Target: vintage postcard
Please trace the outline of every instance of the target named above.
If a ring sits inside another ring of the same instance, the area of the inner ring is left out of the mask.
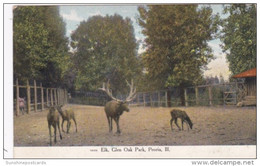
[[[256,77],[256,21],[257,3],[239,4],[174,3],[160,4],[139,3],[127,4],[122,3],[100,4],[75,4],[4,4],[4,117],[4,158],[46,159],[55,158],[67,159],[106,158],[116,158],[199,159],[256,159],[257,126]]]

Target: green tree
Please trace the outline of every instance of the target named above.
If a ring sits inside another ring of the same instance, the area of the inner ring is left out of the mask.
[[[110,80],[111,88],[114,89],[113,93],[125,93],[126,81],[124,80],[136,79],[136,74],[140,73],[139,61],[137,57],[137,45],[131,20],[128,18],[123,19],[120,15],[107,16],[94,16],[85,21],[81,22],[77,29],[74,32],[71,37],[72,40],[71,45],[75,50],[74,57],[76,72],[77,73],[76,80],[76,89],[87,90],[95,90],[102,86],[102,82]]]
[[[257,45],[256,38],[257,40],[256,33],[256,4],[233,4],[231,5],[226,5],[224,8],[224,13],[229,15],[228,17],[222,20],[222,28],[220,38],[223,43],[222,48],[224,53],[226,53],[229,64],[229,68],[233,75],[256,67],[256,43]]]
[[[68,53],[68,40],[65,36],[65,24],[60,16],[58,7],[54,6],[19,6],[12,11],[14,16],[13,27],[14,61],[14,78],[19,78],[19,80],[24,81],[28,79],[30,80],[34,79],[43,83],[44,86],[61,86],[63,79],[65,73],[69,66],[69,61],[70,57]]]
[[[175,87],[180,87],[183,95],[183,88],[188,85],[199,83],[202,79],[202,71],[213,57],[211,48],[208,46],[207,41],[213,39],[213,35],[217,30],[217,22],[218,16],[212,17],[212,9],[209,7],[204,7],[198,8],[198,5],[151,5],[146,7],[139,7],[139,23],[143,28],[143,34],[147,37],[145,39],[147,50],[143,56],[143,60],[151,83],[150,85],[157,89]],[[182,96],[182,102],[184,105],[184,97]]]

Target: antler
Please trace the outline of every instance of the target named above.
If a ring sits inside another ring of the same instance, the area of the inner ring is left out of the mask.
[[[130,92],[128,96],[125,101],[128,102],[132,101],[136,96],[136,88],[135,88],[133,83],[133,79],[132,78],[131,83],[130,85],[129,83],[126,79],[127,84],[130,88]]]
[[[131,80],[131,84],[129,84],[129,83],[126,79],[127,84],[130,88],[130,92],[128,96],[125,101],[118,99],[114,97],[113,98],[112,92],[109,88],[109,79],[108,81],[105,85],[105,83],[103,83],[103,87],[98,89],[101,90],[105,92],[106,92],[106,94],[114,100],[118,101],[119,102],[129,102],[133,100],[136,96],[136,88],[134,87],[133,80]]]
[[[123,102],[123,101],[114,97],[113,98],[112,92],[109,88],[109,79],[108,81],[105,85],[105,83],[103,83],[103,87],[98,89],[101,90],[105,92],[106,92],[106,94],[114,100],[118,101],[119,102]]]

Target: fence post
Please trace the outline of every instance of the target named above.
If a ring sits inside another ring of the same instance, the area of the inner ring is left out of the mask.
[[[212,90],[211,86],[208,87],[209,99],[209,105],[212,106]]]
[[[34,79],[34,110],[36,113],[37,109],[37,91],[36,82]]]
[[[190,106],[188,104],[188,97],[187,92],[187,88],[185,88],[184,91],[185,105],[186,107]]]
[[[235,99],[235,104],[239,103],[238,102],[238,83],[236,78],[235,80],[235,85],[236,83],[235,90],[235,96],[236,94]]]
[[[29,80],[27,80],[27,86],[26,84],[27,90],[27,113],[29,114],[31,110],[30,101],[30,89]]]
[[[224,84],[223,89],[223,105],[225,106],[226,105],[225,102],[225,96],[226,84]]]
[[[60,100],[59,101],[60,105],[63,105],[63,101],[61,100],[63,100],[62,89],[59,89],[59,96]]]
[[[50,89],[51,95],[50,93],[51,97],[51,106],[53,106],[53,88]]]
[[[41,109],[43,112],[44,108],[44,95],[43,90],[42,83],[40,83],[41,93]]]
[[[139,93],[137,93],[137,106],[139,106]]]
[[[57,89],[55,87],[54,91],[54,95],[55,105],[57,105]]]
[[[64,89],[61,89],[61,101],[62,105],[65,105],[65,93]]]
[[[48,88],[46,88],[46,106],[48,107],[49,106],[48,93]]]
[[[65,103],[66,105],[68,103],[68,99],[67,96],[68,98],[67,94],[68,94],[66,89],[64,89],[65,95]]]
[[[18,117],[20,109],[19,108],[19,88],[18,77],[16,80],[16,114]]]
[[[199,100],[198,87],[195,87],[195,91],[196,101],[196,105],[199,105]]]
[[[153,107],[152,92],[149,93],[150,101],[150,106]]]
[[[146,106],[145,95],[145,93],[143,93],[143,100],[144,108]]]
[[[63,89],[63,103],[64,105],[67,104],[66,101],[67,97],[66,99],[66,91],[67,90]]]
[[[63,90],[64,89],[59,89],[59,94],[60,102],[59,100],[60,104],[60,105],[64,105],[63,100],[63,94],[62,96],[63,92],[62,94]]]
[[[160,91],[158,91],[158,106],[159,108],[161,103],[160,102]]]
[[[61,101],[63,106],[65,103],[65,94],[64,89],[61,89],[61,92],[62,100]]]
[[[60,101],[63,106],[64,104],[63,100],[64,101],[63,89],[60,89]]]
[[[168,100],[167,91],[166,89],[165,94],[165,106],[168,107],[168,103],[167,98]]]
[[[63,97],[64,95],[63,103],[65,106],[66,102],[65,89],[63,89]]]
[[[56,92],[57,90],[57,105],[60,105],[60,101],[59,90],[61,89],[57,88]]]

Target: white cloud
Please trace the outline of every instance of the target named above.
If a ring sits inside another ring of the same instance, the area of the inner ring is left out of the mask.
[[[71,35],[73,31],[74,30],[69,29],[68,32],[69,35]]]
[[[146,51],[146,47],[144,45],[144,38],[140,36],[135,36],[136,40],[139,44],[138,53],[139,55]]]
[[[82,21],[83,19],[83,17],[79,16],[78,15],[76,11],[75,10],[71,10],[69,14],[65,13],[61,13],[62,17],[67,20],[72,21]]]
[[[222,52],[222,48],[220,46],[220,42],[216,43],[212,42],[208,42],[208,44],[213,50],[214,56],[217,57],[221,57],[223,53]]]
[[[140,46],[138,50],[138,53],[139,55],[145,52],[146,50],[146,48],[145,48],[141,46]]]
[[[211,61],[207,66],[209,69],[204,72],[204,76],[220,76],[218,75],[222,74],[225,80],[228,80],[229,76],[230,76],[231,72],[229,71],[228,62],[226,62],[226,59],[224,54],[222,54],[221,58],[216,58],[216,59]]]
[[[208,45],[215,51],[220,51],[221,49],[219,45],[219,43],[208,42]]]
[[[89,16],[97,16],[95,15],[106,16],[103,14],[99,11],[98,11],[94,13],[90,13]]]
[[[227,60],[226,59],[226,54],[223,53],[221,48],[220,45],[220,40],[214,40],[209,42],[208,41],[208,45],[212,48],[213,52],[213,54],[216,59],[212,60],[207,66],[209,69],[204,72],[204,76],[219,76],[221,73],[226,81],[229,77],[231,73],[230,73]]]

